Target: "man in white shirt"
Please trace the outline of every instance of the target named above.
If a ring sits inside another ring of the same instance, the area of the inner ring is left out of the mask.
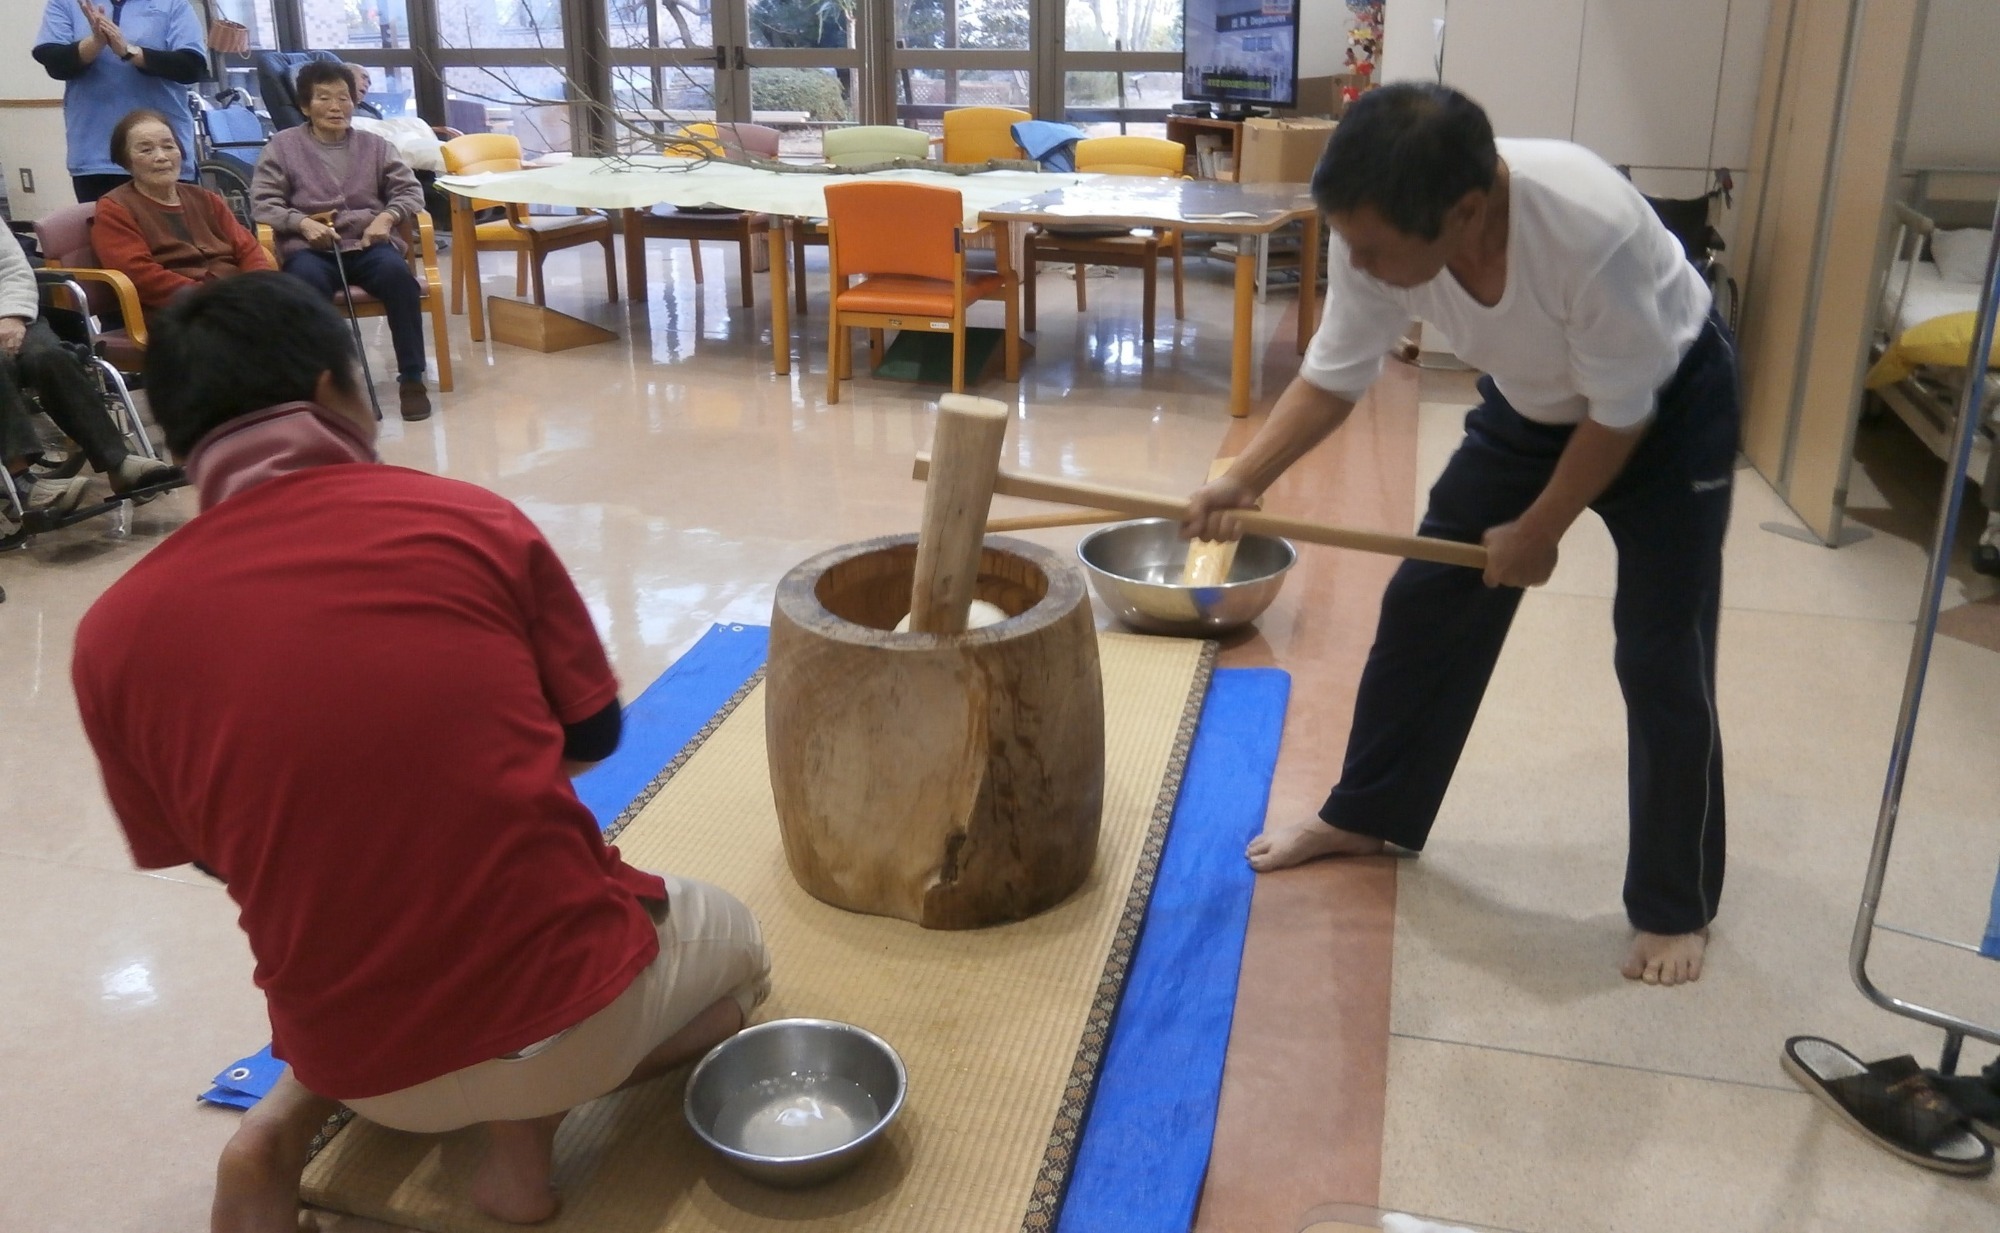
[[[1636,933],[1624,975],[1664,986],[1696,980],[1723,881],[1724,825],[1721,745],[1714,701],[1715,635],[1739,416],[1734,344],[1712,313],[1711,292],[1630,182],[1586,150],[1562,141],[1497,141],[1481,108],[1443,85],[1399,83],[1366,94],[1348,110],[1317,168],[1312,190],[1333,231],[1326,312],[1299,374],[1228,474],[1194,493],[1184,532],[1212,539],[1236,535],[1232,510],[1249,507],[1289,466],[1343,423],[1412,319],[1435,323],[1484,375],[1463,441],[1432,491],[1421,533],[1487,546],[1486,571],[1407,561],[1390,582],[1362,682],[1341,779],[1317,817],[1275,825],[1248,847],[1250,863],[1262,872],[1321,857],[1423,847],[1523,591],[1551,577],[1562,535],[1587,507],[1602,516],[1619,550],[1615,668],[1628,705],[1630,845],[1623,898]]]

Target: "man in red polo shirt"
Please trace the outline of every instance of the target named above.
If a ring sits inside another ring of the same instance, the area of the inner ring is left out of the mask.
[[[238,906],[287,1076],[247,1117],[218,1164],[214,1233],[292,1233],[308,1141],[339,1103],[391,1128],[430,1133],[483,1123],[489,1147],[471,1193],[478,1207],[501,1220],[532,1224],[557,1209],[548,1174],[555,1129],[570,1108],[692,1060],[735,1031],[768,991],[768,958],[749,910],[717,888],[631,868],[605,843],[567,778],[618,744],[618,686],[579,595],[547,541],[514,506],[484,489],[375,461],[375,421],[357,382],[350,336],[323,298],[279,274],[250,274],[199,290],[165,312],[148,351],[147,383],[155,412],[200,494],[202,511],[100,598],[78,628],[73,675],[81,715],[136,862],[147,869],[194,863],[224,881]]]

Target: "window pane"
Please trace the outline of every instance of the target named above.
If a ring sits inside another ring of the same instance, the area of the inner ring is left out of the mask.
[[[912,48],[963,48],[1017,50],[1028,49],[1030,0],[905,0],[894,0],[896,11],[896,37],[900,45]]]
[[[849,8],[850,0],[750,0],[748,11],[751,46],[770,48],[793,48],[848,49],[854,47],[853,23]]]
[[[560,71],[543,67],[460,67],[446,68],[447,124],[465,133],[485,132],[508,133],[520,140],[526,158],[549,152],[566,152],[572,150],[569,108]]]
[[[799,155],[817,157],[822,151],[822,130],[849,122],[853,117],[851,86],[857,74],[852,70],[753,67],[749,71],[752,102],[752,122],[779,130],[781,156]]]
[[[409,46],[409,29],[406,0],[300,0],[306,46],[316,49],[365,48],[405,48]]]
[[[659,149],[649,138],[674,132],[687,122],[714,120],[714,69],[704,66],[614,66],[613,89],[619,124],[614,143],[622,153],[641,153]]]
[[[417,116],[413,85],[413,70],[407,66],[391,68],[378,65],[361,65],[369,80],[364,99],[381,111],[384,118]]]
[[[1183,0],[1067,0],[1065,50],[1079,51],[1181,51]]]
[[[1025,70],[950,70],[923,68],[899,70],[897,74],[897,95],[899,106],[910,106],[935,113],[939,108],[972,105],[996,105],[1027,109],[1029,102],[1029,73]]]
[[[1126,120],[1126,130],[1134,135],[1164,135],[1164,112],[1182,98],[1182,75],[1174,71],[1121,73],[1107,72],[1069,72],[1065,79],[1065,103],[1072,123],[1088,125],[1110,123],[1112,132],[1117,131],[1117,121]],[[1133,127],[1143,122],[1151,128]],[[1093,135],[1108,135],[1094,130]]]
[[[243,25],[248,31],[249,46],[254,49],[275,49],[279,45],[273,11],[273,0],[220,0],[216,5],[217,16]]]
[[[564,47],[560,0],[436,0],[440,46],[456,48],[558,48]]]
[[[610,44],[616,47],[710,48],[716,45],[711,14],[712,0],[606,0]]]

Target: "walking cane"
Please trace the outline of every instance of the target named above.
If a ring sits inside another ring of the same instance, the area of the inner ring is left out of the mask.
[[[332,250],[342,287],[341,299],[346,308],[352,334],[361,363],[375,417],[379,422],[384,418],[375,389],[352,298],[353,288],[346,275],[340,245],[340,239],[336,229],[333,240]],[[328,211],[310,217],[330,227],[334,227],[334,212]]]

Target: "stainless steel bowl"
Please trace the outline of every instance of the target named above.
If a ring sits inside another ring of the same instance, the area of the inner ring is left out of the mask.
[[[1292,543],[1282,538],[1247,534],[1239,544],[1227,582],[1216,586],[1190,587],[1179,583],[1189,544],[1178,536],[1178,524],[1169,519],[1145,519],[1114,524],[1091,533],[1078,542],[1077,553],[1101,599],[1128,625],[1141,631],[1174,635],[1209,637],[1232,631],[1255,620],[1276,597],[1297,555]]]
[[[900,1113],[907,1091],[907,1074],[900,1056],[882,1039],[855,1025],[819,1019],[785,1019],[752,1026],[715,1047],[696,1066],[687,1084],[684,1113],[696,1135],[754,1181],[794,1189],[828,1180],[854,1167]]]

